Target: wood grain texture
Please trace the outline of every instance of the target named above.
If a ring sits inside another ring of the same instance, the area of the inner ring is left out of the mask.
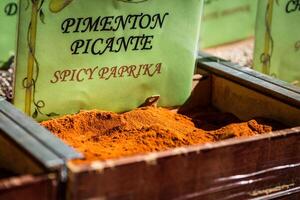
[[[285,124],[291,127],[300,126],[300,109],[292,105],[287,104],[266,95],[253,90],[249,90],[249,89],[236,83],[220,77],[213,74],[212,79],[212,104],[219,109],[224,112],[230,112],[234,114],[241,119],[246,121],[251,119],[255,117],[263,117],[276,120]]]
[[[46,169],[36,161],[27,153],[24,150],[11,140],[5,137],[4,136],[2,132],[0,130],[0,168],[2,168],[15,173],[22,174],[38,174],[42,173],[46,171]]]
[[[290,189],[300,187],[300,157],[299,153],[300,149],[300,128],[293,130],[286,130],[262,137],[242,140],[235,139],[209,145],[190,147],[185,148],[185,153],[174,150],[156,154],[150,158],[154,158],[151,163],[147,157],[136,157],[126,161],[122,161],[98,163],[99,169],[93,168],[76,171],[70,173],[68,189],[69,199],[101,198],[104,199],[237,199],[256,198],[267,195],[266,191],[280,192]]]
[[[200,55],[197,62],[197,70],[204,70],[208,72],[224,78],[229,80],[235,82],[240,85],[264,94],[280,101],[288,104],[300,109],[300,88],[279,80],[273,78],[254,71],[250,69],[244,68],[226,61],[222,60],[218,60],[218,58],[210,56],[211,55],[204,55]]]
[[[51,174],[46,176],[34,176],[28,175],[0,180],[0,199],[7,200],[18,200],[22,199],[39,200],[55,200],[58,198],[57,189],[57,184],[58,186],[56,175]]]

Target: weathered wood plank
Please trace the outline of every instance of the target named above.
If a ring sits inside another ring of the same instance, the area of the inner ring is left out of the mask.
[[[241,119],[246,121],[252,119],[256,117],[262,117],[275,120],[284,124],[291,127],[300,126],[300,109],[290,105],[271,97],[266,95],[247,88],[236,83],[212,74],[212,105],[216,107],[223,112],[229,112],[234,114]]]
[[[60,158],[64,160],[74,159],[77,158],[81,158],[82,156],[83,155],[79,153],[69,146],[64,143],[59,139],[43,127],[41,126],[35,121],[18,110],[16,108],[6,101],[0,101],[0,112],[15,123],[17,125],[25,131],[22,132],[25,132],[33,138],[34,138],[43,145],[55,154]]]
[[[216,57],[213,56],[204,52],[200,52],[199,54],[198,63],[217,63],[223,64],[224,66],[235,69],[235,70],[240,71],[249,75],[271,83],[275,85],[277,85],[291,91],[298,93],[300,93],[300,88],[296,86],[286,82],[272,77],[259,72],[251,69],[249,65],[249,67],[241,67],[239,64],[230,62],[220,58]],[[202,59],[203,61],[203,62],[201,61]]]
[[[21,199],[40,200],[55,200],[58,198],[57,189],[58,181],[57,183],[57,178],[55,174],[51,174],[46,176],[34,176],[28,175],[0,180],[0,199],[7,200],[17,200]]]
[[[273,98],[291,105],[299,109],[300,107],[300,89],[295,87],[291,85],[264,75],[256,75],[261,73],[255,72],[250,72],[251,70],[244,69],[235,65],[229,64],[229,62],[225,62],[221,61],[220,62],[206,61],[200,62],[204,58],[200,56],[197,63],[197,67],[203,70],[205,70],[216,75],[232,81],[238,83],[238,84],[259,92],[269,96]]]
[[[16,173],[23,174],[40,174],[46,171],[45,167],[37,162],[34,158],[21,148],[20,149],[19,145],[12,141],[11,139],[7,138],[0,132],[0,168],[8,170]]]
[[[56,155],[39,142],[39,141],[32,137],[23,129],[4,115],[4,114],[0,112],[0,133],[2,137],[2,142],[7,144],[5,148],[4,147],[0,147],[1,152],[2,156],[7,158],[12,155],[10,154],[10,150],[15,149],[15,153],[20,153],[23,151],[27,152],[27,154],[18,154],[14,155],[21,161],[17,164],[22,164],[21,160],[28,159],[23,156],[31,157],[29,158],[33,159],[37,164],[35,165],[42,165],[46,169],[52,170],[61,168],[63,164],[63,160]],[[7,141],[3,141],[7,139]],[[4,164],[6,163],[1,163]]]

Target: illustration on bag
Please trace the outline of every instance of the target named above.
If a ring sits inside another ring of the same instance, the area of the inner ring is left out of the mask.
[[[296,85],[300,85],[300,69],[300,63],[298,62],[300,42],[299,34],[296,33],[295,27],[297,26],[300,19],[300,13],[299,11],[300,1],[288,0],[281,1],[277,0],[270,0],[259,2],[259,8],[257,20],[256,35],[254,59],[254,68],[265,74],[278,78]],[[289,33],[293,32],[293,34]]]
[[[42,108],[45,107],[45,102],[42,100],[37,100],[35,97],[35,91],[37,80],[38,82],[39,65],[38,61],[35,55],[36,43],[36,39],[38,19],[44,24],[45,22],[45,17],[43,9],[44,0],[27,0],[28,6],[31,2],[32,6],[32,11],[31,20],[28,29],[28,58],[27,73],[27,77],[23,79],[23,86],[26,90],[25,105],[25,113],[31,116],[31,102],[33,101],[35,108],[34,112],[32,115],[33,118],[36,118],[40,114],[48,116],[48,117],[57,116],[58,114],[53,112],[51,113],[43,113]],[[74,0],[51,0],[49,6],[49,10],[54,13],[60,12],[62,10],[69,4]],[[36,68],[36,73],[34,77],[34,68]],[[28,9],[29,7],[25,8]]]
[[[265,28],[264,45],[264,49],[263,53],[261,53],[260,57],[260,61],[262,65],[262,72],[266,74],[270,75],[270,66],[271,58],[273,54],[274,41],[272,37],[271,30],[272,23],[273,13],[274,0],[268,0],[268,3],[265,14]],[[273,76],[276,76],[274,73]],[[277,0],[276,3],[278,4]]]
[[[2,40],[7,40],[2,42],[0,42],[1,46],[0,65],[0,70],[8,70],[13,62],[14,60],[14,56],[15,52],[13,52],[13,47],[15,39],[15,38],[12,37],[16,34],[12,34],[12,32],[16,32],[16,29],[11,31],[5,30],[3,31],[1,36]],[[3,26],[9,25],[12,27],[14,27],[18,10],[18,6],[16,2],[17,1],[2,1],[3,9],[1,5],[1,10],[3,16],[0,15],[0,16],[4,22]],[[9,44],[6,43],[10,42],[9,43]]]

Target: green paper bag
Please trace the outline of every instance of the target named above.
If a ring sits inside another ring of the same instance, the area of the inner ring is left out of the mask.
[[[202,0],[90,0],[37,0],[31,1],[23,0],[20,5],[20,16],[18,46],[17,65],[14,104],[26,113],[39,121],[53,117],[70,113],[75,113],[83,109],[100,109],[119,112],[126,111],[138,107],[148,97],[154,95],[161,95],[160,106],[175,106],[183,104],[190,94],[200,28],[199,18],[202,12]]]
[[[200,42],[201,48],[206,48],[215,46],[236,41],[241,40],[254,35],[255,24],[255,20],[257,5],[257,0],[204,0],[204,13],[202,23],[201,35]]]
[[[13,58],[15,54],[15,47],[17,34],[17,27],[18,5],[18,1],[16,0],[1,0],[0,3],[0,25],[1,29],[0,34],[0,70],[3,69],[8,69],[13,61]]]
[[[278,1],[274,0],[268,0],[264,1],[260,1],[257,19],[255,48],[254,57],[254,68],[257,70],[266,74],[300,86],[300,64],[299,60],[300,54],[300,31],[299,27],[300,17],[300,2],[291,0],[282,0]]]

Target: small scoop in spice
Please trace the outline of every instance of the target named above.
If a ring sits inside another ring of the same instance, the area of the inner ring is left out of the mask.
[[[144,102],[144,103],[139,106],[139,108],[142,107],[152,106],[153,107],[157,107],[157,104],[160,98],[160,95],[154,95],[152,96],[147,98]]]

